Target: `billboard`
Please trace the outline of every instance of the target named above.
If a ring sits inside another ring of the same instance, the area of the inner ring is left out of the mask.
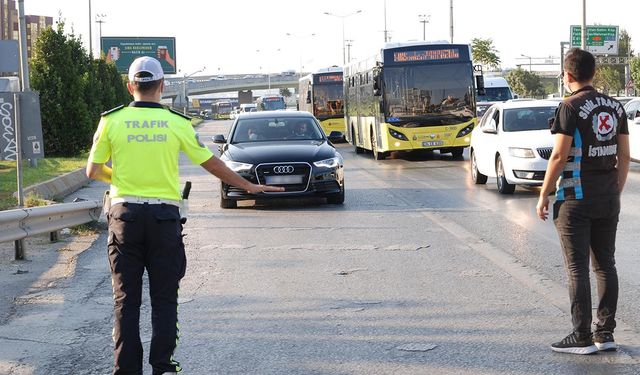
[[[165,74],[176,74],[176,58],[175,37],[101,37],[101,52],[107,61],[111,61],[115,62],[118,72],[126,74],[130,65],[137,57],[148,56],[156,58],[160,61]]]

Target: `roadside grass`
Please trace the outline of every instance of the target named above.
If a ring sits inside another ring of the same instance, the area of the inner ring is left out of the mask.
[[[23,179],[23,188],[32,185],[43,182],[60,175],[86,166],[87,156],[83,156],[68,158],[52,158],[38,159],[36,168],[30,167],[27,160],[23,161],[22,173]],[[12,161],[0,161],[0,210],[6,210],[16,208],[18,203],[16,198],[13,197],[13,193],[17,190],[17,181],[16,162]],[[41,204],[41,199],[34,196],[25,197],[25,205],[32,206]]]

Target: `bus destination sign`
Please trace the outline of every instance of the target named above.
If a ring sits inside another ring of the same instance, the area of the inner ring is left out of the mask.
[[[334,74],[332,75],[322,75],[318,77],[318,83],[333,82],[341,82],[343,81],[343,77],[342,74]]]
[[[460,59],[460,54],[458,48],[452,48],[450,49],[424,50],[394,52],[393,57],[394,62],[413,62],[422,61],[441,60]]]

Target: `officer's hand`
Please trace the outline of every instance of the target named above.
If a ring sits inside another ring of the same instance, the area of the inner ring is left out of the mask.
[[[247,192],[253,194],[267,192],[283,192],[285,191],[284,187],[275,186],[261,185],[252,184],[247,190]]]

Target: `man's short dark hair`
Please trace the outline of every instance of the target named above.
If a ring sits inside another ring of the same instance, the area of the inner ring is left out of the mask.
[[[564,70],[573,76],[574,79],[579,82],[585,82],[589,81],[594,77],[596,69],[596,64],[594,56],[590,52],[577,48],[572,48],[566,55],[564,61]]]
[[[150,94],[157,90],[160,86],[163,80],[163,79],[153,81],[139,82],[135,81],[131,83],[135,90],[142,94]],[[136,73],[136,77],[140,77],[140,78],[152,76],[151,73],[145,72]]]

